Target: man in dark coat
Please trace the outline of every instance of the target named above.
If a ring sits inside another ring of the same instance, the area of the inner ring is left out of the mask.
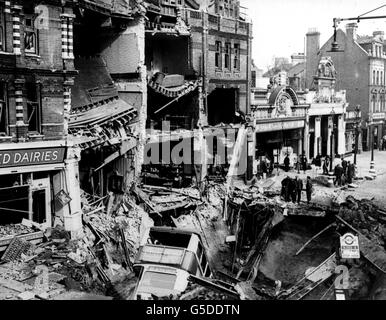
[[[324,175],[328,175],[329,171],[329,167],[330,161],[328,156],[327,155],[323,164],[323,173]]]
[[[321,155],[318,153],[315,159],[315,165],[320,168],[322,164],[321,161]]]
[[[341,186],[342,185],[342,181],[341,177],[342,179],[343,170],[342,166],[339,164],[337,164],[334,169],[334,174],[336,178],[334,184],[335,185]]]
[[[303,154],[302,159],[302,166],[304,173],[306,173],[307,167],[307,158],[305,154]]]
[[[285,172],[288,172],[289,170],[290,160],[288,154],[287,154],[284,160],[284,168]]]
[[[293,203],[296,203],[296,196],[297,192],[296,187],[297,189],[297,184],[296,179],[290,179],[289,190],[290,195]]]
[[[352,183],[353,176],[352,175],[352,171],[351,167],[352,167],[350,162],[349,160],[347,165],[346,172],[347,183],[350,184]]]
[[[348,163],[343,157],[342,155],[342,157],[341,163],[343,170],[343,175],[344,173],[347,177],[347,171]]]
[[[297,197],[297,203],[299,204],[301,200],[301,193],[303,188],[303,184],[302,179],[301,179],[297,177],[296,178],[297,187],[296,185]]]
[[[286,178],[282,180],[282,195],[285,201],[288,202],[289,200],[289,190],[290,178],[287,176]]]
[[[308,176],[307,175],[306,189],[307,199],[307,203],[309,204],[311,200],[312,190],[313,192],[313,186],[311,180],[312,179]]]

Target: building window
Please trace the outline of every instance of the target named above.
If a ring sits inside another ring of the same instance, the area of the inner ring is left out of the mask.
[[[222,65],[222,45],[221,41],[216,41],[215,45],[216,49],[215,54],[215,67],[221,69]]]
[[[235,44],[234,47],[234,69],[239,70],[240,70],[240,44]]]
[[[5,17],[4,8],[3,8],[0,3],[0,51],[5,51]]]
[[[230,70],[231,64],[231,43],[225,43],[225,66],[224,64],[225,69],[226,69]]]
[[[41,133],[41,115],[40,92],[40,87],[33,83],[27,83],[26,86],[27,111],[28,121],[28,132]]]
[[[8,106],[7,99],[7,90],[6,83],[2,82],[0,82],[0,134],[7,134],[8,130],[8,111],[7,104]]]
[[[376,100],[376,96],[374,95],[372,95],[372,102],[371,100],[372,104],[372,112],[374,113],[375,112]]]
[[[37,48],[38,34],[36,29],[34,25],[35,19],[32,15],[26,15],[25,20],[24,40],[24,44],[25,52],[28,53],[34,54],[38,54]]]
[[[377,71],[373,70],[373,77],[372,84],[375,85],[376,84],[375,80],[376,78],[376,72]]]
[[[376,83],[378,86],[379,82],[379,71],[376,71]]]

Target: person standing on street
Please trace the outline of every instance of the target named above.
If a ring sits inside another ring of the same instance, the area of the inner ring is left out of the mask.
[[[287,154],[284,160],[284,168],[285,172],[288,172],[290,168],[289,169],[290,164],[290,160],[288,154]]]
[[[307,158],[305,154],[303,152],[302,161],[302,165],[304,173],[305,175],[307,168]]]
[[[343,174],[347,176],[347,174],[348,162],[345,160],[343,156],[342,156],[341,160],[341,164],[343,169]]]
[[[353,176],[352,175],[352,166],[349,160],[348,162],[346,172],[347,172],[346,175],[347,179],[347,183],[350,184],[352,183]]]
[[[297,188],[297,203],[299,204],[301,200],[301,193],[303,188],[303,184],[302,179],[301,179],[297,177],[296,176]]]
[[[325,160],[323,164],[323,175],[328,175],[329,171],[329,166],[330,162],[329,161],[329,157],[327,156],[326,155]]]
[[[313,187],[310,176],[307,176],[306,188],[307,200],[307,204],[309,204],[311,200],[312,190],[313,192]]]
[[[296,203],[297,186],[297,182],[296,178],[294,179],[290,179],[290,192],[291,198],[293,203]]]

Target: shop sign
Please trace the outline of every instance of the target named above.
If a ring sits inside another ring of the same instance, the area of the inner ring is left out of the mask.
[[[59,147],[55,148],[49,148],[29,149],[7,150],[0,150],[0,168],[36,165],[50,164],[61,163],[64,161],[65,151],[65,147]]]
[[[341,257],[344,259],[360,259],[359,241],[358,237],[354,235],[351,233],[347,233],[340,237]]]

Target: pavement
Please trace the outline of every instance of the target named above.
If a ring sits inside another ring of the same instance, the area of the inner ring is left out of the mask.
[[[358,188],[354,189],[343,190],[343,196],[351,195],[359,199],[368,198],[373,199],[375,204],[386,209],[386,194],[385,190],[386,186],[386,151],[381,151],[375,150],[374,155],[375,168],[377,176],[374,180],[358,180],[354,183],[358,185]],[[305,186],[307,176],[314,178],[322,172],[317,167],[304,173],[303,171],[291,170],[287,173],[282,170],[272,172],[275,174],[266,180],[274,181],[274,188],[281,188],[281,181],[287,176],[293,178],[296,176],[302,179]],[[318,202],[324,202],[323,199],[330,199],[337,194],[336,193],[339,188],[335,187],[326,187],[318,184],[314,184],[314,191],[313,199],[318,198]],[[371,152],[363,152],[357,155],[357,161],[358,177],[364,177],[369,174],[371,156]],[[261,179],[257,184],[261,187],[268,186],[269,182]],[[353,155],[344,158],[348,161],[353,162]],[[334,165],[340,161],[339,159],[335,159]],[[305,194],[303,191],[303,200],[305,200]]]

